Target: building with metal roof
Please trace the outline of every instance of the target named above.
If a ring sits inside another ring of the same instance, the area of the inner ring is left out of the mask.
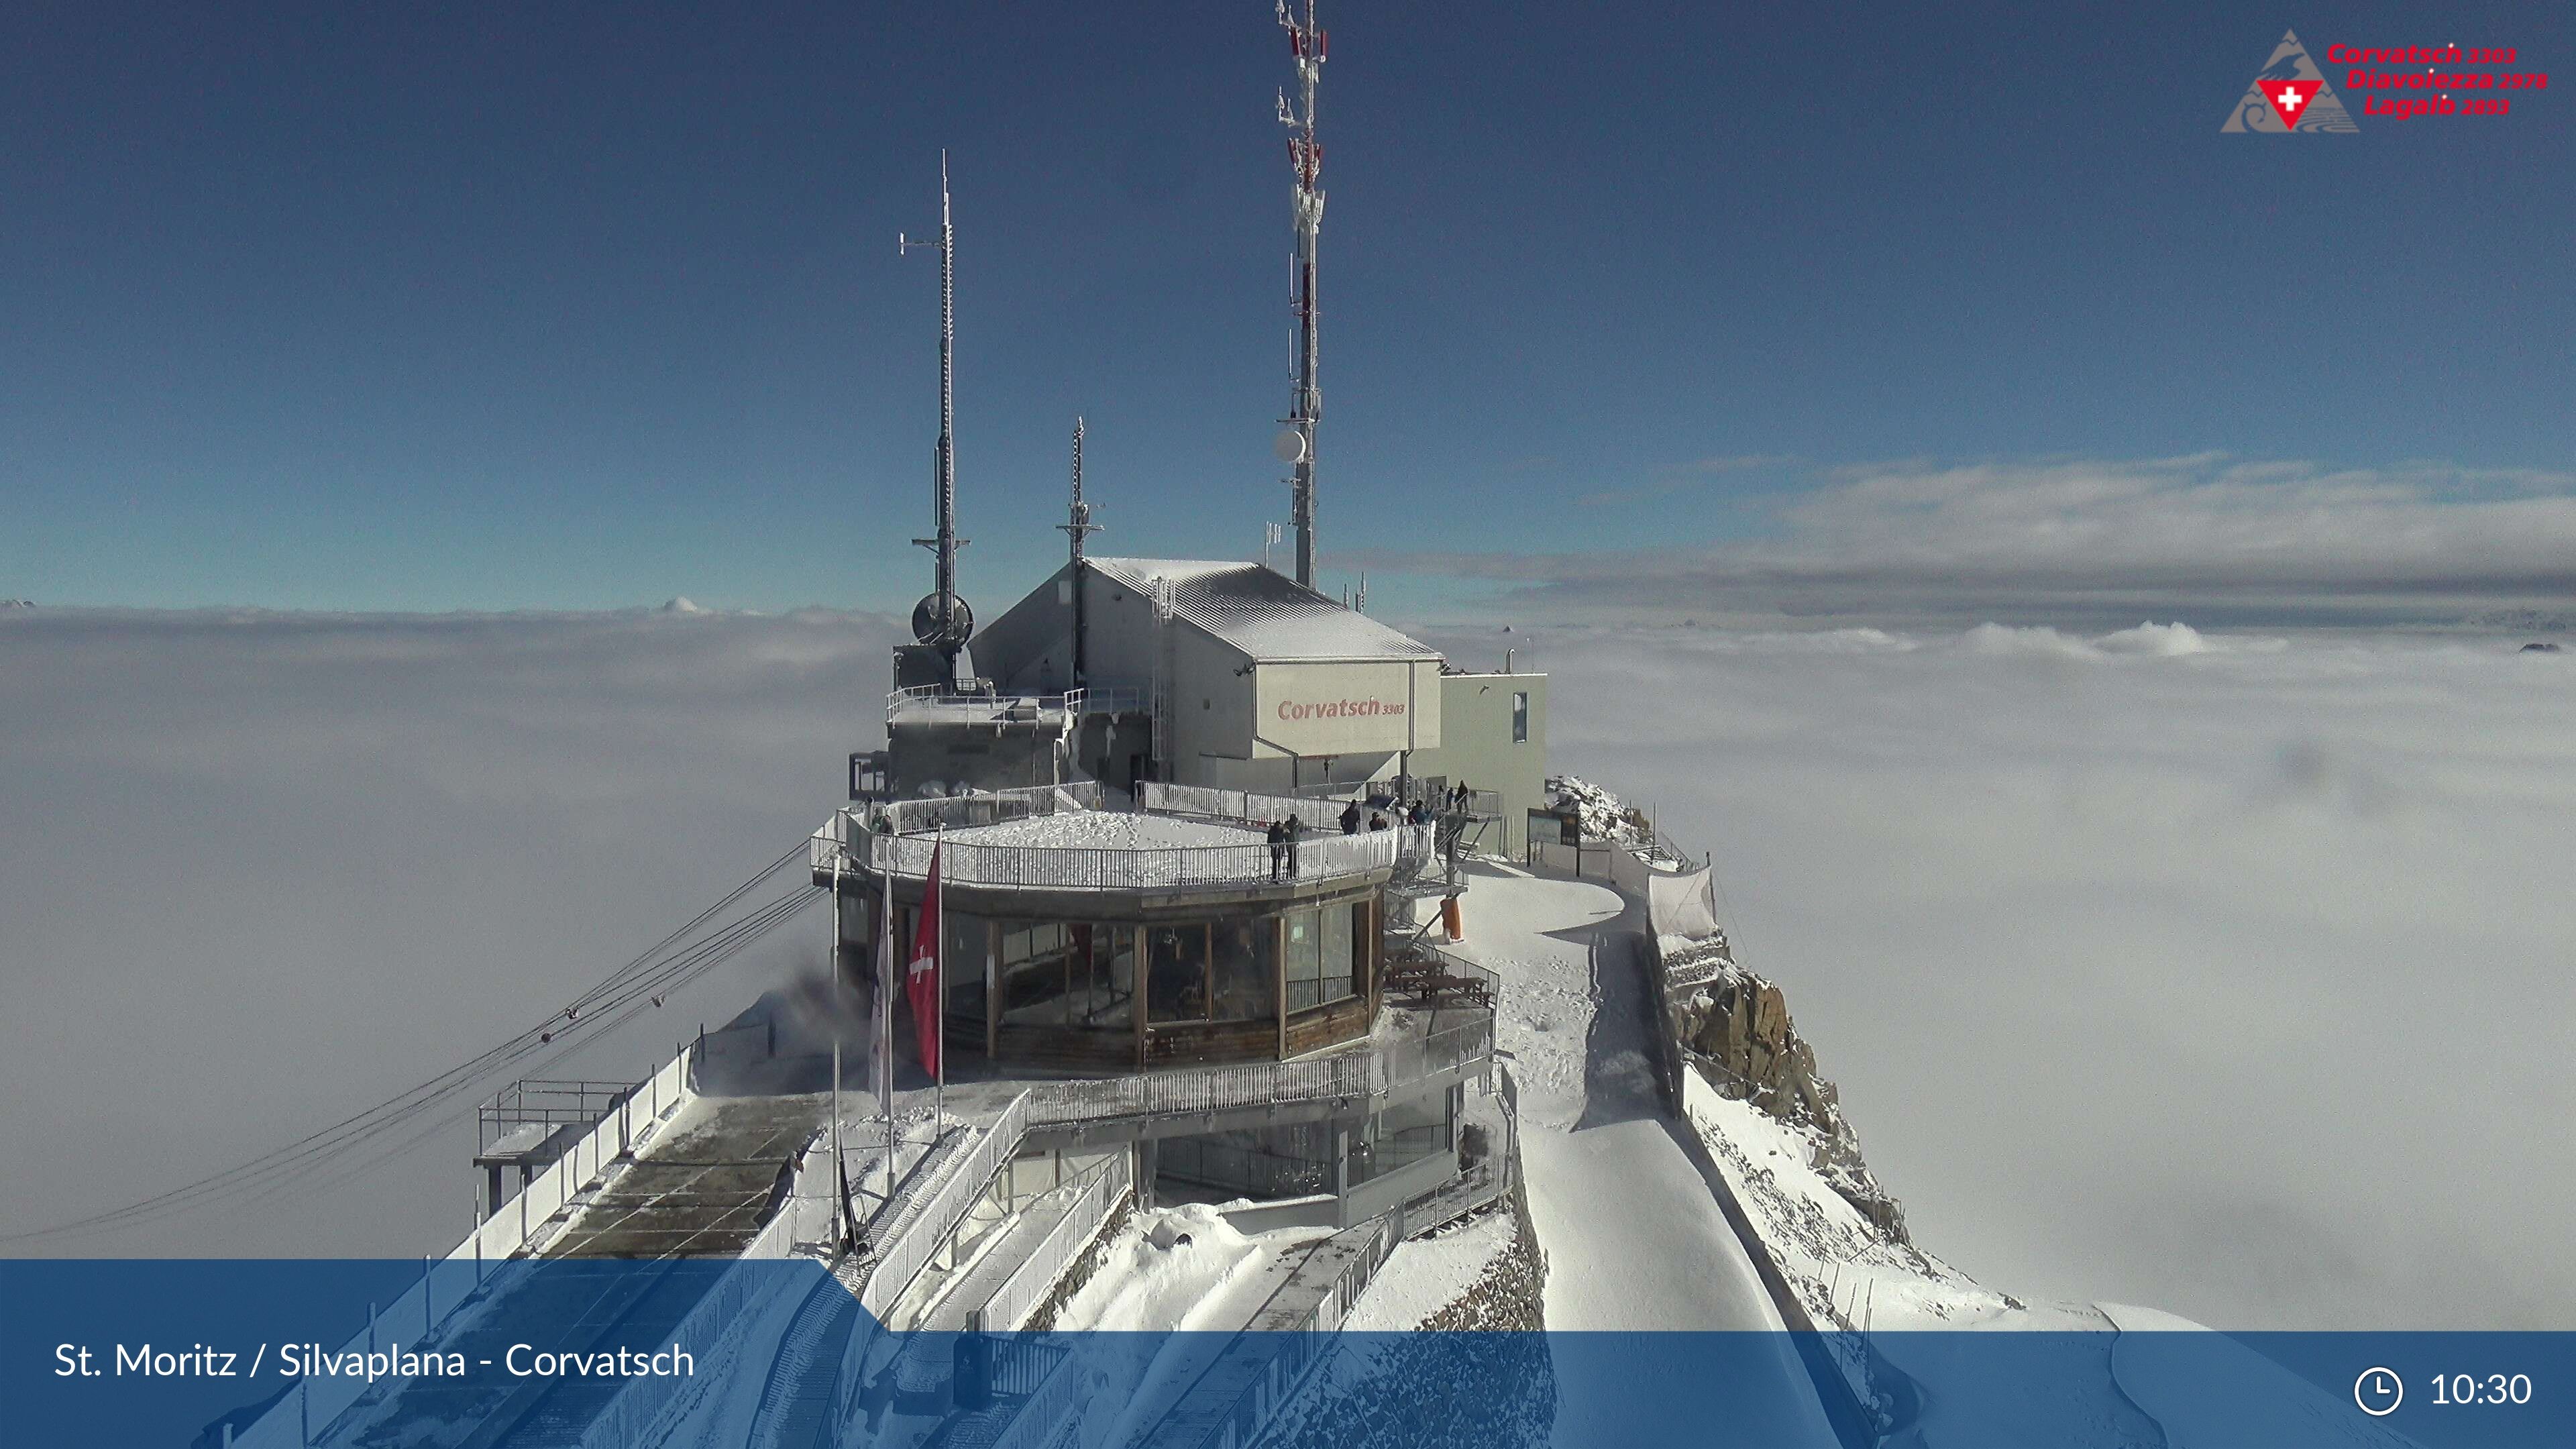
[[[1439,651],[1257,563],[1088,557],[1070,562],[974,636],[974,663],[1000,696],[1053,697],[1080,691],[1079,723],[1070,737],[1069,762],[1081,774],[1124,786],[1145,778],[1239,789],[1297,790],[1328,783],[1360,783],[1397,773],[1407,753],[1441,744]]]

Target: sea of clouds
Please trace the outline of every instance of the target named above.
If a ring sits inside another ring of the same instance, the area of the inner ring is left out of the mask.
[[[2089,636],[2044,627],[1746,634],[1672,627],[1480,633],[1444,641],[1472,659],[1510,644],[1552,676],[1551,760],[1652,805],[1666,833],[1713,853],[1741,956],[1782,983],[1883,1180],[1905,1200],[1919,1242],[2007,1292],[2158,1305],[2225,1327],[2576,1326],[2576,1275],[2559,1208],[2576,1190],[2576,1078],[2565,1043],[2576,1039],[2576,654],[2526,654],[2499,636],[2221,635],[2163,622]]]
[[[2005,626],[1758,633],[1645,625],[1437,634],[1470,663],[1509,648],[1552,675],[1551,759],[1653,805],[1667,833],[1713,852],[1742,956],[1777,979],[1924,1245],[2010,1292],[2155,1304],[2224,1326],[2571,1326],[2576,1296],[2559,1207],[2575,1192],[2571,861],[2576,840],[2576,655],[2523,655],[2499,636],[2220,633],[2165,622],[2097,633]],[[224,1167],[346,1116],[544,1015],[793,844],[835,805],[846,751],[877,745],[892,620],[839,614],[373,617],[36,611],[0,617],[0,1232],[107,1207]],[[336,1186],[47,1249],[98,1253],[403,1254],[445,1249],[466,1227],[471,1121]],[[823,950],[819,915],[562,1071],[630,1079]]]

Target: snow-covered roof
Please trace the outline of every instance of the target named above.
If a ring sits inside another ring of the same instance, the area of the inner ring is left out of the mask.
[[[1085,561],[1101,575],[1149,597],[1160,579],[1172,582],[1175,615],[1259,661],[1439,659],[1438,651],[1294,582],[1265,565],[1250,562],[1093,557]]]
[[[948,831],[946,839],[970,845],[1138,850],[1217,846],[1261,845],[1265,838],[1262,832],[1243,825],[1152,814],[1082,810],[1068,811]]]

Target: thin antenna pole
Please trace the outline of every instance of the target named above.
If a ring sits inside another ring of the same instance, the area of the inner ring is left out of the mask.
[[[1303,0],[1302,20],[1292,13],[1288,0],[1276,0],[1278,22],[1291,36],[1300,100],[1293,106],[1283,90],[1278,97],[1278,119],[1292,130],[1289,151],[1295,183],[1293,193],[1296,249],[1292,263],[1292,312],[1297,324],[1298,355],[1291,415],[1283,420],[1297,440],[1292,480],[1292,519],[1296,534],[1294,576],[1301,586],[1314,587],[1316,535],[1315,464],[1317,427],[1321,411],[1319,375],[1319,316],[1317,294],[1318,238],[1325,197],[1319,183],[1322,150],[1316,140],[1317,91],[1329,37],[1316,25],[1315,0]]]
[[[937,241],[913,240],[899,233],[899,256],[917,248],[934,247],[941,260],[941,325],[939,345],[939,429],[934,462],[935,537],[913,541],[935,552],[935,591],[916,614],[916,633],[921,642],[938,647],[952,668],[970,629],[956,592],[956,552],[969,541],[956,537],[953,456],[954,227],[950,200],[947,153],[941,151],[941,227]]]
[[[1070,536],[1069,582],[1071,593],[1072,627],[1071,683],[1074,688],[1083,688],[1087,681],[1087,637],[1083,575],[1087,535],[1104,527],[1091,522],[1091,509],[1085,499],[1083,471],[1084,419],[1078,415],[1074,426],[1071,456],[1071,498],[1068,523],[1056,526]]]

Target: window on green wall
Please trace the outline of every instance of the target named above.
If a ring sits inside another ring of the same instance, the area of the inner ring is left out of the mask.
[[[1527,742],[1529,738],[1529,707],[1530,695],[1526,692],[1515,692],[1513,696],[1512,738],[1515,743]]]

